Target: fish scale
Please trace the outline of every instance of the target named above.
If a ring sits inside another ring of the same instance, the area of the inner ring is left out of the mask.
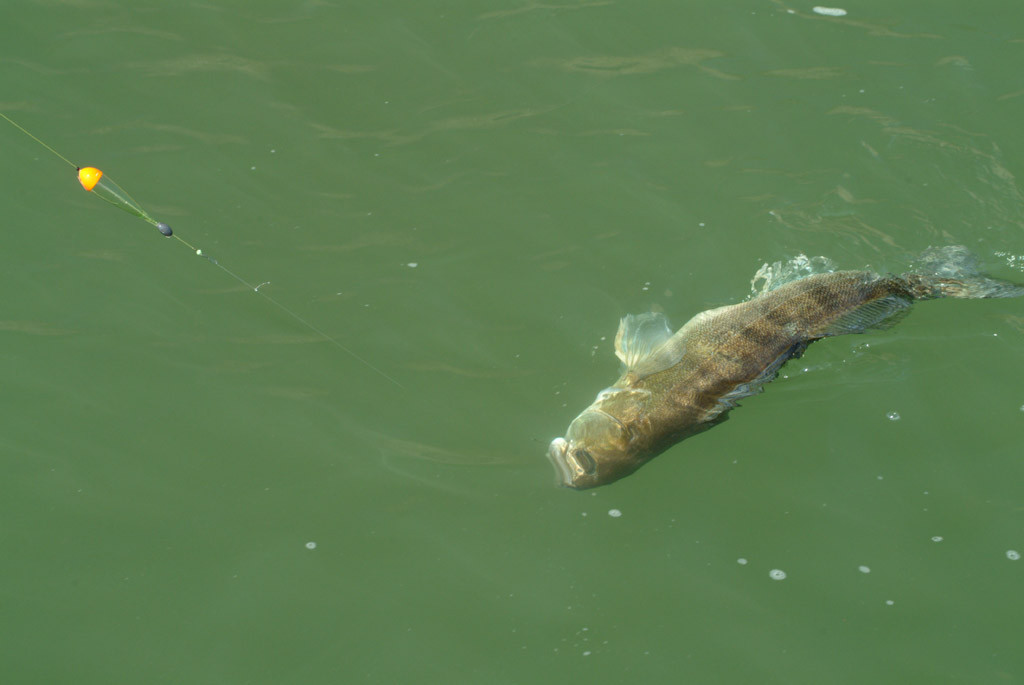
[[[950,297],[971,299],[1024,296],[1024,286],[983,276],[977,272],[974,259],[963,246],[947,246],[924,251],[914,272],[882,276],[870,271],[840,271],[802,276],[787,283],[773,284],[748,301],[702,312],[673,334],[663,314],[630,315],[623,318],[615,341],[616,353],[626,366],[623,374],[571,423],[565,437],[553,440],[547,453],[561,484],[578,490],[611,483],[636,471],[640,466],[677,443],[724,421],[740,400],[762,391],[789,359],[801,356],[809,344],[823,338],[887,328],[904,318],[914,301]]]

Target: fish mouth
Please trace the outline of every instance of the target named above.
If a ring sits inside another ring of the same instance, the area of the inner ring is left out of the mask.
[[[581,449],[570,451],[571,443],[563,438],[556,438],[551,442],[547,455],[556,472],[556,484],[578,490],[588,489],[598,484],[596,480],[596,472],[597,466],[590,454]]]
[[[547,455],[555,470],[556,480],[556,484],[566,487],[573,487],[573,470],[568,461],[567,456],[569,443],[563,438],[555,438],[550,444]]]
[[[568,433],[571,439],[556,438],[550,443],[547,455],[555,470],[556,476],[556,484],[578,490],[582,490],[594,487],[600,484],[601,480],[598,474],[598,465],[586,447],[597,438],[606,440],[604,424],[595,433],[593,424],[595,419],[613,426],[624,435],[628,430],[620,419],[598,408],[590,407],[577,417],[570,426]]]

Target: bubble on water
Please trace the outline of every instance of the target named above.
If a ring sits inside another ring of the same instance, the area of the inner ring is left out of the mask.
[[[939,542],[943,541],[944,538],[941,536],[934,536],[930,539],[934,542]]]
[[[860,572],[865,574],[870,573],[871,568],[865,565],[861,565],[857,568]]]
[[[618,509],[613,508],[608,511],[608,514],[610,517],[617,518],[622,516],[622,512]]]
[[[588,650],[581,653],[584,656],[589,656],[593,653],[592,652]]]
[[[745,558],[737,558],[737,563],[741,565],[746,565],[749,561]]]
[[[416,268],[418,265],[418,263],[416,262],[410,262],[406,264],[407,267],[412,268]]]
[[[816,6],[812,8],[813,12],[820,15],[838,17],[846,16],[847,12],[846,9],[820,6]]]
[[[891,411],[886,414],[887,418],[892,421],[897,421],[901,418],[899,413],[895,411]]]
[[[786,572],[782,570],[778,569],[772,569],[769,573],[770,578],[774,580],[784,580],[787,576]]]
[[[894,605],[894,601],[892,600],[886,600],[886,605],[888,606],[892,606]]]
[[[1014,561],[1019,560],[1021,556],[1019,551],[1010,549],[1012,550],[1007,550],[1006,555],[1007,558]]]
[[[305,543],[305,547],[311,550],[316,548],[317,547],[317,543],[313,541],[308,541],[310,542]]]

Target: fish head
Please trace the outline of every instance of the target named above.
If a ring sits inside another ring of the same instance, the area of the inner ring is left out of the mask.
[[[578,416],[570,425],[564,438],[557,438],[550,443],[547,456],[554,466],[559,484],[575,489],[586,489],[610,483],[632,473],[648,459],[637,450],[632,430],[621,420],[601,407],[602,398]]]

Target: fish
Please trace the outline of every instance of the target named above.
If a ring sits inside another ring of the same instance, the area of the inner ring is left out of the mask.
[[[867,270],[839,270],[768,282],[758,295],[739,303],[700,312],[674,334],[664,313],[652,312],[622,317],[615,341],[615,351],[624,368],[615,384],[600,391],[593,403],[573,420],[564,436],[551,441],[548,452],[559,485],[581,490],[609,484],[629,475],[677,443],[722,423],[741,400],[761,392],[788,360],[799,358],[811,343],[824,338],[888,328],[902,319],[915,301],[948,297],[974,299],[1024,296],[1024,286],[980,274],[974,256],[962,245],[929,248],[915,262],[913,272],[883,275]]]

